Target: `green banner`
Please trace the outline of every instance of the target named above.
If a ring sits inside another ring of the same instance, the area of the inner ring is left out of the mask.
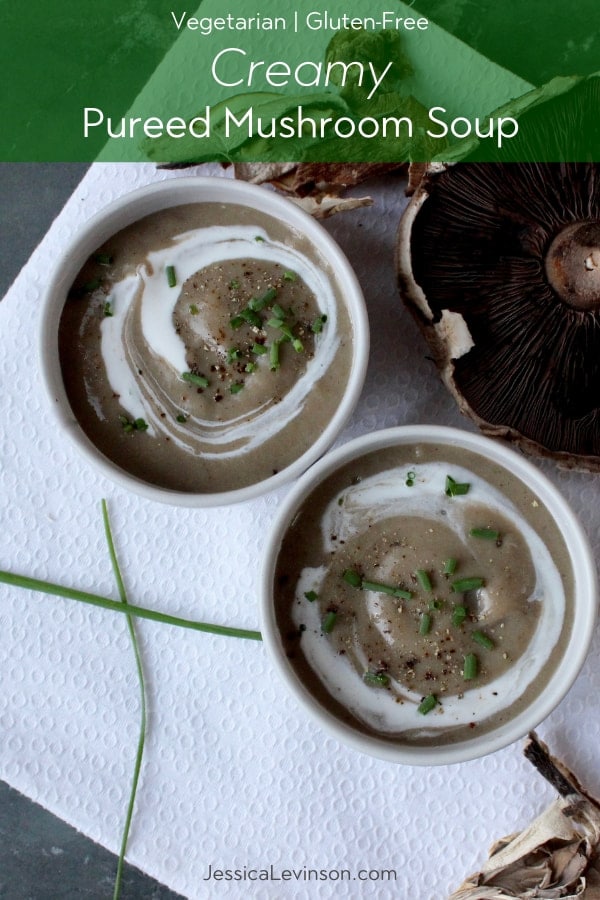
[[[600,46],[596,26],[597,0],[578,0],[576,12],[555,0],[506,0],[417,0],[418,8],[393,0],[347,0],[319,6],[312,0],[299,0],[284,10],[279,0],[205,0],[198,6],[160,0],[141,0],[135,3],[30,0],[21,6],[4,0],[1,39],[5,75],[1,100],[3,131],[1,161],[145,161],[179,164],[207,161],[282,161],[287,160],[383,162],[459,159],[555,161],[597,159],[600,148],[599,99]]]

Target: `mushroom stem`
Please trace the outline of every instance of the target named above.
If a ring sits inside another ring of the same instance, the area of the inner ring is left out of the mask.
[[[575,309],[590,310],[600,308],[600,220],[577,221],[565,227],[556,235],[549,248],[545,261],[546,275],[550,284],[562,301]]]

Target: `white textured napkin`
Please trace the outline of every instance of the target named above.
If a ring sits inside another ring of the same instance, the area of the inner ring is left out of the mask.
[[[402,767],[363,757],[321,732],[285,693],[259,643],[210,636],[144,621],[137,624],[149,689],[149,730],[128,855],[130,861],[190,898],[400,898],[440,900],[477,866],[491,841],[524,825],[554,796],[523,758],[519,743],[477,762],[432,769]],[[149,165],[94,164],[0,305],[2,434],[0,476],[1,544],[0,567],[117,598],[102,528],[100,499],[108,499],[118,552],[131,601],[180,616],[254,628],[258,626],[256,589],[263,537],[285,490],[248,504],[206,511],[171,508],[131,496],[91,470],[56,427],[39,388],[37,340],[40,303],[47,274],[64,243],[88,217],[118,195],[152,180],[179,177]],[[119,846],[139,727],[139,699],[133,655],[123,616],[0,585],[0,643],[2,658],[0,777],[115,852]],[[381,427],[431,421],[470,429],[438,379],[416,327],[398,299],[393,268],[394,235],[404,202],[402,179],[391,178],[372,189],[377,205],[339,216],[326,224],[355,266],[367,300],[372,334],[371,358],[364,393],[341,441]],[[585,667],[569,695],[538,731],[596,794],[600,794],[600,668],[597,637]],[[541,465],[570,500],[599,551],[600,483],[597,477],[561,472],[551,463]],[[206,880],[211,868],[239,870],[240,880]],[[251,880],[254,871],[271,869],[275,879],[294,869],[293,880]],[[396,880],[375,879],[381,870],[395,870]]]

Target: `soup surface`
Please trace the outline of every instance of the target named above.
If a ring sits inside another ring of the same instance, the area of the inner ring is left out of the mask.
[[[177,491],[212,492],[236,489],[264,480],[292,463],[314,443],[337,411],[350,371],[353,348],[351,323],[334,274],[315,246],[285,223],[247,207],[232,204],[204,203],[180,206],[155,213],[116,234],[92,255],[76,278],[65,303],[59,330],[59,348],[63,378],[73,413],[94,444],[118,466],[145,481]]]
[[[480,456],[457,448],[422,444],[375,451],[349,463],[318,486],[302,506],[282,540],[274,586],[278,623],[292,668],[326,708],[360,730],[391,739],[426,744],[461,740],[475,728],[486,731],[511,717],[542,692],[569,637],[574,576],[562,537],[547,509],[513,474]]]

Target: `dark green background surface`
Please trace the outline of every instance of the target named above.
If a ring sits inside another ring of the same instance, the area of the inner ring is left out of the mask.
[[[84,105],[104,105],[124,112],[164,55],[175,36],[164,24],[172,4],[167,0],[147,0],[132,4],[103,0],[58,0],[54,4],[43,0],[29,0],[25,3],[0,0],[2,27],[0,31],[0,56],[4,70],[3,89],[0,95],[0,109],[2,125],[1,158],[18,161],[39,160],[82,160],[79,133],[80,111]],[[104,142],[96,138],[90,142],[87,160],[93,159]]]
[[[519,2],[493,2],[489,0],[419,0],[418,7],[425,15],[487,57],[537,86],[542,85],[556,75],[591,74],[600,68],[600,36],[598,4],[593,0],[577,0],[571,3],[559,3],[554,0],[523,0]]]
[[[86,142],[82,136],[82,107],[95,106],[116,118],[123,115],[178,36],[170,13],[194,12],[194,6],[168,0],[140,0],[133,5],[114,0],[59,0],[51,5],[44,0],[28,0],[27,5],[0,0],[3,24],[0,34],[0,53],[4,70],[4,89],[0,97],[2,129],[0,160],[93,160],[106,140],[99,128]],[[533,84],[542,85],[558,74],[588,74],[600,69],[600,45],[597,0],[577,0],[576,6],[553,0],[418,0],[418,11],[490,59]],[[358,158],[367,161],[379,156],[396,159],[398,148],[380,139],[356,143],[344,141],[330,146],[321,157],[329,161]],[[243,151],[253,159],[298,157],[301,151],[318,156],[322,147],[294,146],[280,140],[275,145]],[[198,91],[211,92],[209,66],[215,38],[198,38]],[[312,35],[281,35],[281,59],[291,58],[298,51],[310,57]],[[227,34],[229,44],[247,47],[249,56],[259,55],[266,36],[259,31]],[[352,14],[373,14],[397,7],[396,0],[382,0],[376,5],[362,0],[343,5]],[[235,0],[227,7],[217,12],[250,15],[262,11],[267,0]],[[176,115],[179,86],[173,85],[174,97],[157,99],[157,114]],[[120,159],[133,150],[122,143],[111,148],[111,158]],[[202,144],[202,158],[216,158],[217,147]],[[449,80],[446,93],[438,102],[449,107],[454,87]],[[318,6],[311,2],[309,8],[332,8],[330,3]],[[134,153],[144,158],[136,140]],[[241,158],[238,151],[228,148],[229,154]],[[215,15],[215,3],[206,9]],[[307,49],[299,50],[302,41]]]

